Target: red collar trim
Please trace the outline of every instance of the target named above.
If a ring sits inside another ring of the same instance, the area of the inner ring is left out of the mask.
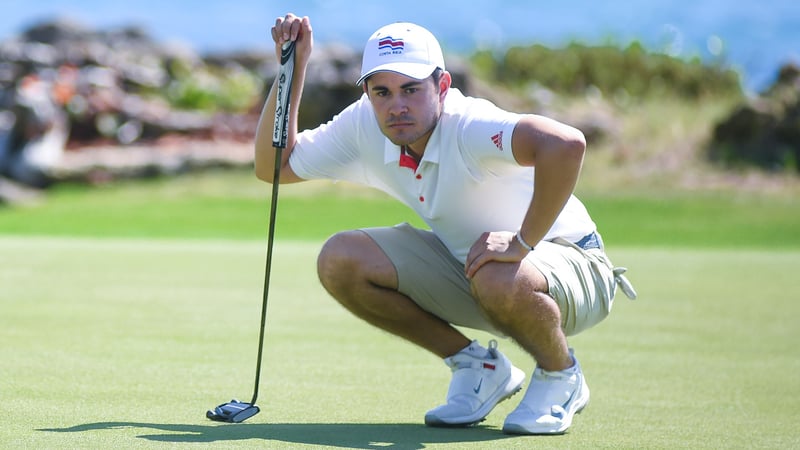
[[[415,172],[417,171],[419,165],[417,161],[411,156],[407,152],[404,145],[401,148],[401,154],[399,160],[399,166],[408,168]]]

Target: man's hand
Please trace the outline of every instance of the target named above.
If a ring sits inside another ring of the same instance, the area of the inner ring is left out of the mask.
[[[516,263],[521,261],[530,253],[518,243],[514,237],[515,233],[511,232],[501,231],[499,232],[484,232],[478,240],[472,246],[466,260],[465,271],[467,278],[471,279],[478,270],[485,264],[491,261]]]
[[[313,35],[310,20],[307,16],[303,17],[299,17],[289,12],[285,17],[278,17],[274,25],[271,30],[271,35],[275,43],[276,57],[280,60],[281,47],[286,42],[295,41],[295,49],[296,65],[302,64],[304,68],[310,56],[313,46]]]

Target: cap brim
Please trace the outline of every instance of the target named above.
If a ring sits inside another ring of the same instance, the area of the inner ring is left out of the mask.
[[[361,76],[355,84],[360,85],[369,77],[378,72],[393,72],[420,80],[424,79],[431,75],[437,67],[437,65],[406,63],[390,63],[377,66]]]

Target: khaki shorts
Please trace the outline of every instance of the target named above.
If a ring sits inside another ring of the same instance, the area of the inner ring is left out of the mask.
[[[451,324],[485,331],[502,336],[482,313],[471,293],[470,284],[464,273],[464,267],[432,232],[415,228],[405,223],[391,227],[361,229],[378,244],[394,265],[397,271],[400,292],[409,297],[421,307]],[[601,248],[584,249],[563,239],[553,242],[540,242],[526,259],[545,275],[549,286],[549,294],[559,306],[562,317],[562,327],[566,335],[574,335],[599,323],[610,313],[616,288],[615,278],[612,265]],[[594,245],[602,247],[599,237],[595,236]]]

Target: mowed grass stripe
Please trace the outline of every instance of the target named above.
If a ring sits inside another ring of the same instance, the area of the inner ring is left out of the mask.
[[[262,239],[266,234],[271,186],[255,179],[250,170],[195,174],[176,178],[123,183],[92,189],[70,186],[58,186],[39,204],[23,207],[0,209],[0,234],[98,237],[225,239]],[[649,190],[617,192],[601,191],[580,185],[579,193],[610,247],[622,245],[697,248],[800,249],[800,196]],[[276,234],[281,239],[320,240],[338,231],[360,227],[390,225],[406,221],[419,226],[426,226],[411,210],[385,194],[350,184],[318,181],[281,186]]]
[[[327,296],[316,280],[313,266],[321,241],[276,241],[260,402],[263,412],[244,424],[233,426],[206,421],[203,411],[235,397],[248,401],[252,391],[263,278],[264,243],[260,240],[236,241],[135,240],[0,237],[0,328],[4,345],[0,346],[0,394],[11,417],[0,430],[0,448],[93,448],[228,447],[306,448],[312,446],[367,448],[393,445],[398,448],[528,448],[547,445],[568,448],[787,448],[798,443],[800,353],[796,347],[800,334],[793,321],[800,312],[795,274],[800,262],[800,251],[679,250],[624,247],[609,251],[616,264],[627,265],[641,298],[633,303],[620,296],[609,320],[572,340],[592,388],[592,402],[567,435],[555,438],[508,438],[499,432],[503,419],[521,396],[500,405],[481,426],[467,430],[431,430],[421,425],[424,412],[444,399],[449,373],[440,360],[356,320]],[[520,350],[503,340],[500,347],[529,374],[532,367]],[[485,334],[469,333],[485,341]]]

